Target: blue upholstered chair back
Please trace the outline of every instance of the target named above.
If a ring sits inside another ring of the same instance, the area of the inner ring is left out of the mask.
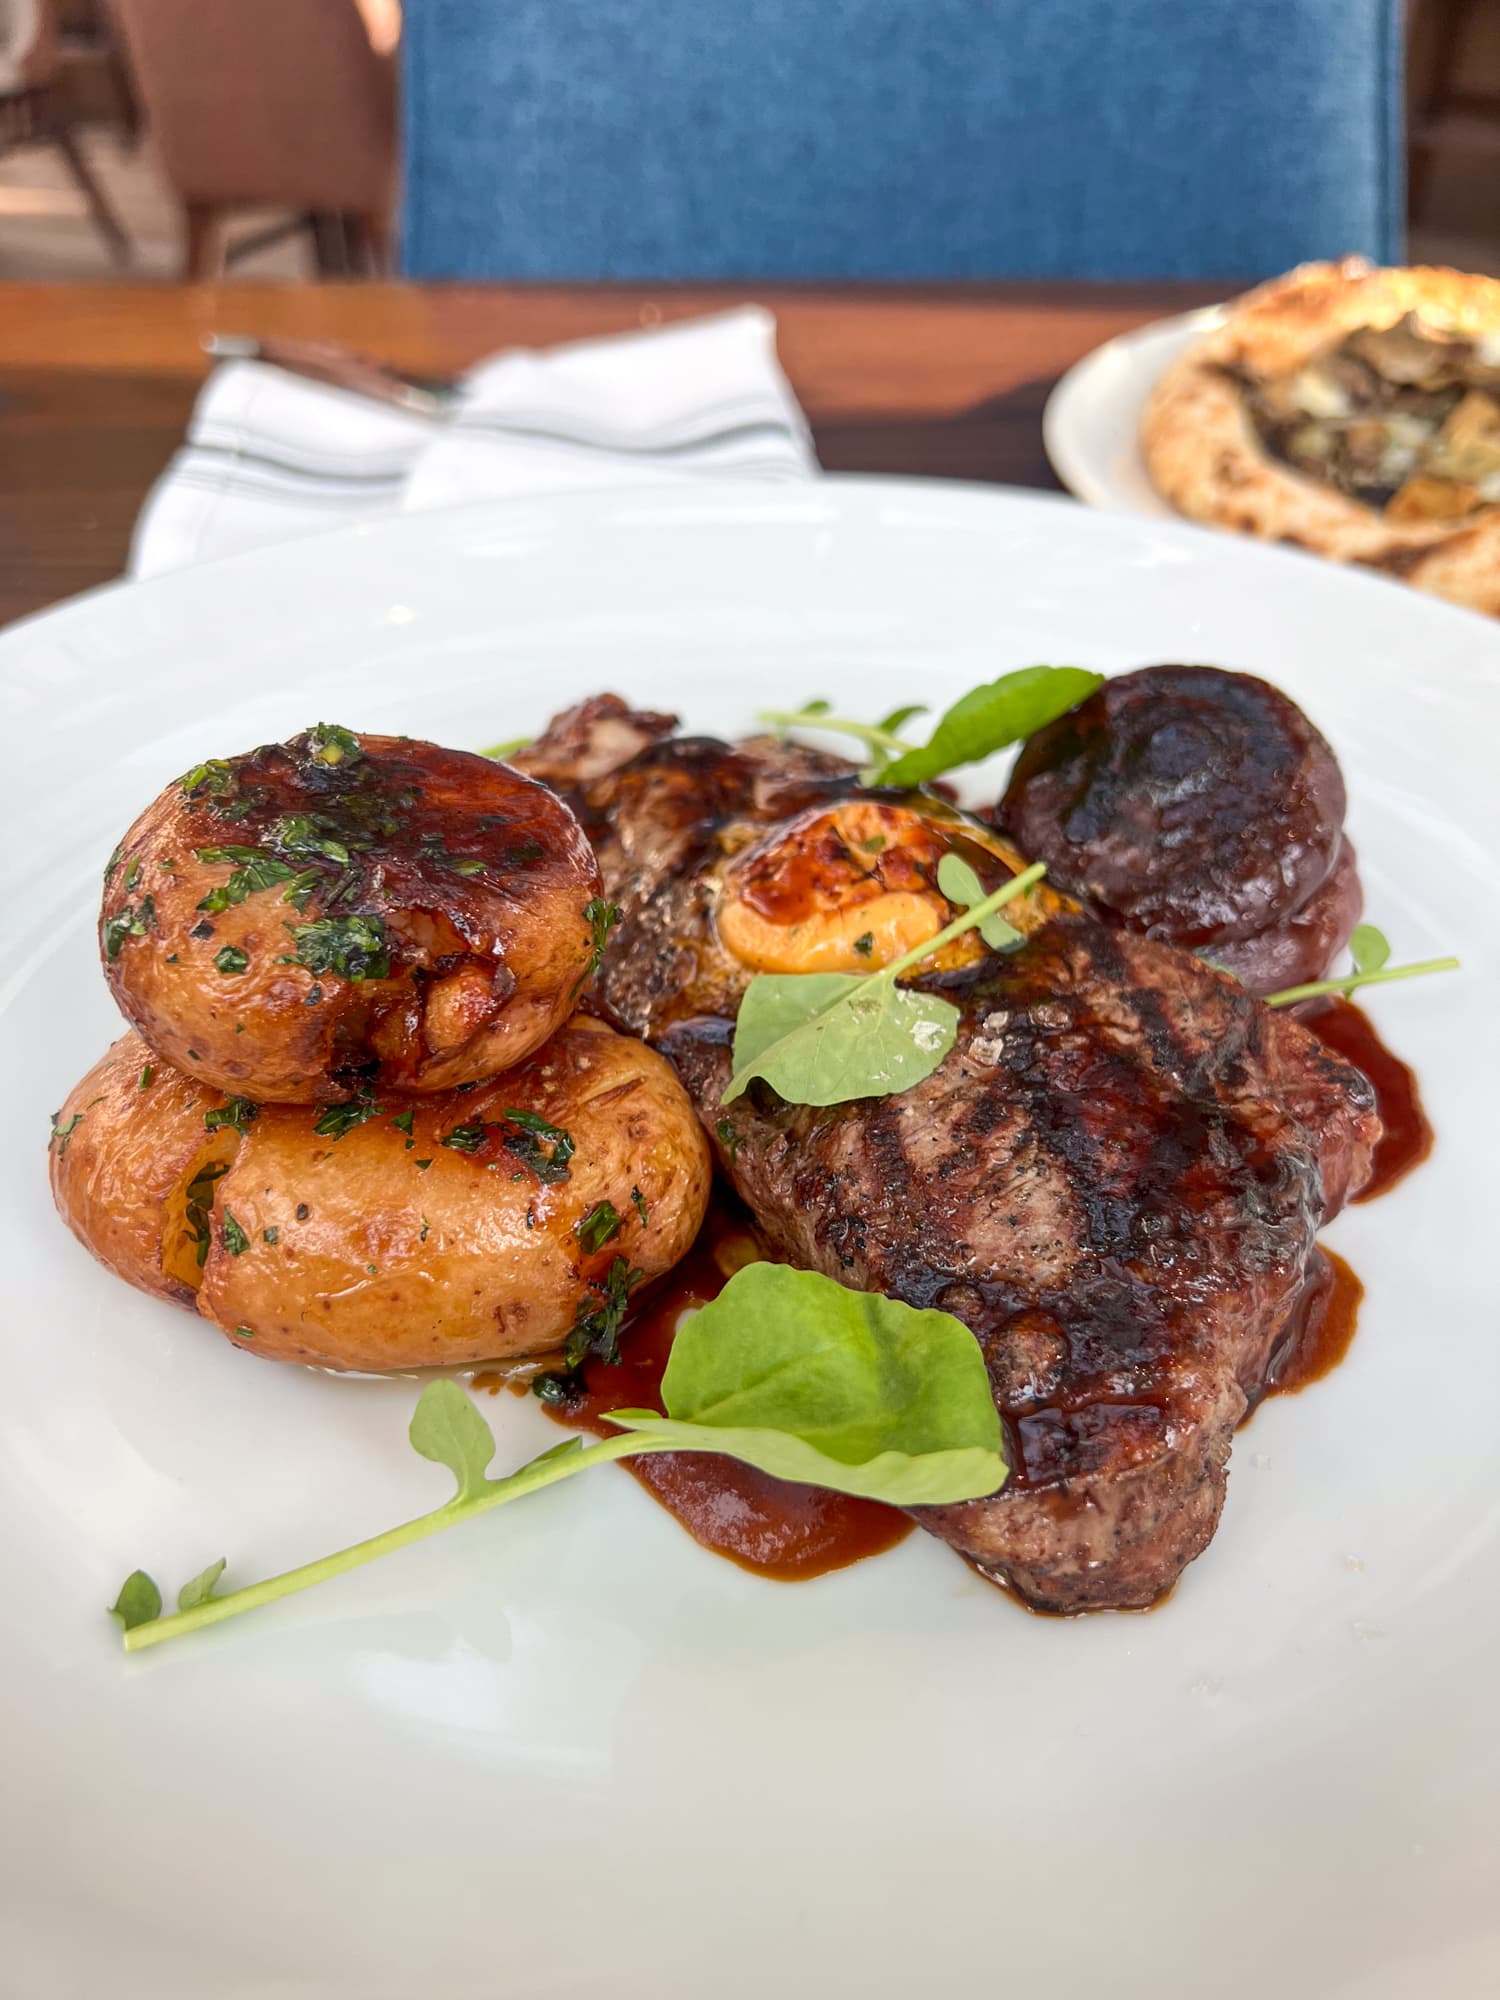
[[[1399,0],[406,0],[406,269],[420,278],[941,280],[996,277],[1253,278],[1312,257],[1360,250],[1389,261],[1401,246]]]

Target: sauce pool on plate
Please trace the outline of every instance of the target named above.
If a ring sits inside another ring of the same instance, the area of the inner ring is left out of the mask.
[[[1378,1198],[1425,1160],[1433,1145],[1433,1131],[1422,1106],[1414,1072],[1385,1046],[1374,1026],[1359,1008],[1346,999],[1336,998],[1314,1011],[1299,1015],[1303,1025],[1330,1049],[1362,1072],[1372,1084],[1383,1131],[1376,1148],[1371,1180],[1353,1200],[1363,1204]]]
[[[622,1466],[705,1547],[760,1575],[791,1581],[819,1576],[890,1549],[912,1532],[913,1523],[899,1510],[874,1502],[780,1480],[731,1459],[708,1454],[668,1452],[622,1461]],[[548,1414],[567,1427],[603,1436],[613,1433],[606,1414],[614,1408],[661,1408],[660,1383],[680,1316],[714,1298],[736,1268],[757,1253],[744,1223],[716,1199],[692,1252],[645,1296],[623,1338],[620,1361],[612,1366],[592,1357],[583,1366],[583,1393],[566,1403],[548,1405]]]

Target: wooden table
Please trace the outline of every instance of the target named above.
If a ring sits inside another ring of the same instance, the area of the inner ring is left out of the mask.
[[[717,309],[752,295],[776,312],[782,360],[813,425],[820,458],[828,469],[941,476],[1056,488],[1041,442],[1041,406],[1058,375],[1099,342],[1154,318],[1204,303],[1224,288],[1028,286],[912,290],[735,288],[498,288],[380,285],[188,287],[104,284],[0,287],[0,623],[120,574],[139,503],[179,441],[206,365],[200,341],[210,331],[337,339],[417,374],[446,375],[505,345],[543,345]]]

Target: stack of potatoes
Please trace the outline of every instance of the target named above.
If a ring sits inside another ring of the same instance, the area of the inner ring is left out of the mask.
[[[284,744],[201,764],[165,789],[132,826],[107,865],[99,936],[106,979],[131,1028],[77,1086],[54,1120],[50,1168],[57,1207],[81,1242],[128,1283],[193,1310],[250,1352],[331,1367],[374,1371],[545,1355],[611,1340],[630,1292],[681,1257],[702,1223],[710,1172],[706,1146],[682,1087],[655,1052],[579,1011],[616,912],[601,899],[596,861],[571,811],[553,792],[482,756],[320,725]]]

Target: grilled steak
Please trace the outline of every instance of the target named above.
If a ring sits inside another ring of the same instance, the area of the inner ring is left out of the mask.
[[[1030,858],[1046,861],[1051,877],[1106,923],[1207,953],[1257,992],[1320,977],[1359,920],[1360,894],[1353,854],[1341,840],[1346,790],[1332,749],[1293,701],[1261,679],[1209,667],[1157,666],[1114,677],[1078,708],[1042,729],[1022,749],[995,820]]]
[[[957,1314],[979,1338],[1006,1429],[1011,1478],[996,1497],[917,1514],[991,1578],[1050,1611],[1148,1605],[1211,1537],[1221,1507],[1233,1427],[1263,1387],[1314,1265],[1316,1230],[1365,1179],[1378,1129],[1369,1084],[1302,1028],[1190,954],[1065,910],[1015,951],[925,979],[961,1007],[956,1046],[929,1079],[901,1095],[820,1109],[786,1105],[762,1083],[724,1110],[735,1006],[747,976],[717,940],[713,912],[727,860],[783,817],[856,790],[849,767],[784,745],[662,740],[581,788],[577,802],[597,841],[607,888],[627,909],[603,984],[609,1008],[664,1049],[681,1073],[730,1178],[775,1253],[844,1282]]]
[[[994,1498],[919,1513],[920,1522],[1036,1606],[1055,1611],[1149,1605],[1208,1542],[1221,1511],[1232,1430],[1262,1388],[1308,1276],[1318,1228],[1366,1178],[1378,1127],[1369,1085],[1300,1027],[1184,953],[1077,918],[1059,920],[1017,952],[939,983],[963,1009],[957,1045],[934,1075],[902,1095],[821,1109],[785,1105],[761,1084],[724,1110],[717,1101],[730,1073],[728,1023],[684,1022],[662,1037],[734,1182],[774,1249],[796,1265],[961,1317],[978,1336],[1005,1424],[1010,1480]]]

